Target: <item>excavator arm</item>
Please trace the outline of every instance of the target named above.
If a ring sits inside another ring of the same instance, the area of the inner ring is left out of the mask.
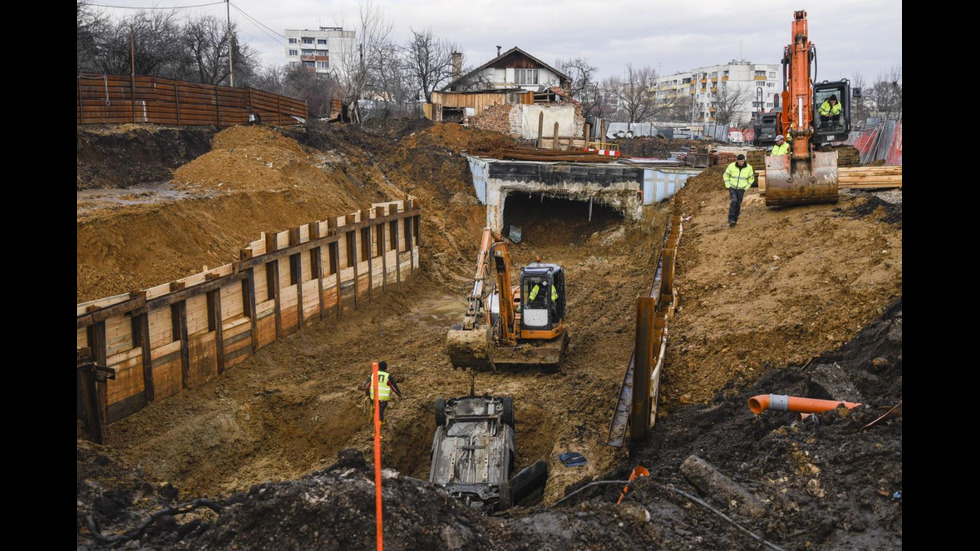
[[[789,155],[766,156],[765,160],[766,180],[765,203],[770,207],[828,203],[836,203],[838,199],[838,166],[836,151],[823,152],[815,151],[813,146],[814,128],[814,92],[811,69],[816,53],[814,45],[809,41],[806,14],[804,10],[794,12],[791,42],[784,50],[783,62],[784,89],[782,93],[782,105],[781,126],[791,145]]]

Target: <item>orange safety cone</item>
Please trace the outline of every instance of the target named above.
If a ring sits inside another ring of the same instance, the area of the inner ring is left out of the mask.
[[[628,479],[628,483],[641,476],[649,476],[648,470],[641,466],[638,466],[633,469]],[[621,503],[629,489],[629,483],[624,488],[622,493],[618,501],[617,500],[617,505]]]
[[[806,413],[821,413],[832,410],[842,405],[850,409],[860,406],[862,403],[807,398],[783,395],[769,394],[755,396],[749,399],[748,404],[750,409],[753,413],[758,414],[767,409],[771,409],[779,411],[790,411]]]

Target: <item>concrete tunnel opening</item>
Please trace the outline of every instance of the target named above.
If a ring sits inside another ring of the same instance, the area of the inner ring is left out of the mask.
[[[625,219],[624,214],[619,210],[601,202],[598,198],[574,198],[538,193],[517,192],[508,194],[504,202],[502,236],[507,237],[513,228],[519,228],[521,242],[533,245],[568,244],[580,243],[586,240],[595,232],[606,230],[624,223]]]

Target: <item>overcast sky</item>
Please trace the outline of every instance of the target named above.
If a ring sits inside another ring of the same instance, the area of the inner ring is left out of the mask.
[[[662,76],[741,59],[755,63],[780,63],[784,47],[790,43],[794,10],[806,9],[810,41],[817,47],[817,80],[863,77],[867,85],[886,76],[902,64],[902,1],[889,0],[824,0],[807,5],[770,0],[697,0],[681,2],[623,0],[607,2],[595,0],[370,0],[392,24],[393,39],[402,44],[410,38],[412,30],[430,30],[436,36],[456,43],[464,55],[464,67],[473,68],[495,58],[498,44],[505,51],[516,46],[552,66],[559,59],[583,58],[598,68],[601,78],[624,74],[628,63],[637,68],[648,66]],[[260,55],[262,65],[282,65],[285,61],[284,30],[339,26],[351,31],[357,27],[358,7],[366,0],[232,0],[230,12],[242,38]],[[136,7],[202,6],[216,0],[91,0],[91,4]],[[225,19],[227,7],[223,1],[212,5],[183,9],[179,13],[194,16],[209,14]],[[107,9],[117,15],[132,14],[132,9]]]

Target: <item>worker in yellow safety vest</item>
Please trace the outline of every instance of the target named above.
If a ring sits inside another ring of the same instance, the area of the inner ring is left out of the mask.
[[[531,303],[535,301],[539,294],[541,286],[546,286],[548,285],[547,281],[542,281],[540,285],[536,283],[532,288],[528,296],[528,302]],[[557,301],[558,297],[558,293],[556,288],[553,284],[551,287],[551,300],[553,303]]]
[[[382,423],[384,423],[384,413],[391,396],[392,390],[399,398],[403,397],[397,385],[389,370],[386,361],[381,361],[378,365],[378,386],[379,416]],[[373,373],[362,387],[367,397],[374,401],[374,386],[372,381]]]
[[[832,96],[822,103],[818,110],[818,113],[820,117],[820,128],[826,128],[828,124],[832,122],[834,126],[839,126],[842,107],[835,95]]]
[[[785,141],[784,136],[782,135],[776,135],[776,142],[771,151],[771,156],[782,155],[788,154],[789,150],[789,143]]]
[[[740,214],[740,207],[745,191],[751,186],[754,181],[754,168],[747,162],[744,154],[740,154],[736,157],[736,161],[731,163],[727,168],[723,176],[724,184],[728,190],[730,195],[730,206],[728,216],[729,228],[735,225]]]

